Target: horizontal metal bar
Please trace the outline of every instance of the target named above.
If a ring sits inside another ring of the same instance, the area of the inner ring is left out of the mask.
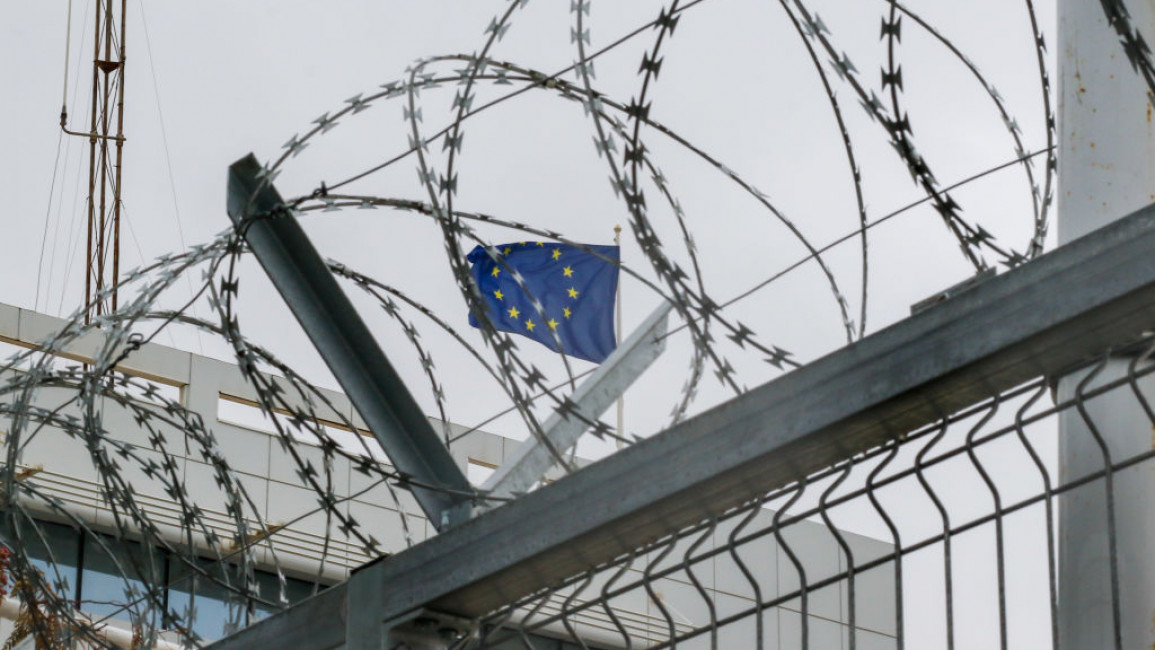
[[[471,514],[470,484],[377,343],[300,226],[290,214],[273,185],[260,179],[261,164],[250,154],[229,167],[228,216],[241,228],[254,254],[351,401],[397,469],[417,482],[410,489],[430,520],[440,531],[467,519]]]
[[[1150,207],[769,383],[411,549],[363,568],[383,590],[382,618],[423,606],[470,617],[482,614],[733,507],[1035,377],[1055,374],[1155,326],[1155,209]],[[253,630],[212,646],[221,650],[246,647],[249,633],[277,639],[280,648],[304,648],[291,638]],[[297,607],[301,618],[322,622],[305,603]],[[273,618],[257,627],[278,625]]]

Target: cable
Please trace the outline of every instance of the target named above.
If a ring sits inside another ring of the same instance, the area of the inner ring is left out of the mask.
[[[166,165],[170,186],[170,190],[176,222],[180,250],[187,250],[183,230],[182,218],[177,197],[175,178],[172,167],[170,151],[159,92],[159,86],[155,70],[155,63],[151,47],[151,42],[144,8],[142,0],[138,0],[141,14],[142,24],[149,64],[161,133],[161,137],[166,159]],[[202,336],[199,328],[196,332],[198,348],[202,356],[205,355]],[[191,296],[196,293],[189,278],[186,274],[185,279]],[[197,308],[193,304],[192,309],[194,317],[201,318]],[[142,265],[145,261],[141,252]]]
[[[75,217],[77,213],[77,204],[79,200],[81,181],[80,169],[83,163],[79,160],[72,213],[73,217],[69,235],[69,239],[66,249],[65,267],[62,277],[62,285],[60,299],[57,314],[63,317],[64,313],[64,303],[66,295],[66,287],[67,279],[69,275],[72,261],[77,253],[77,248],[80,238],[76,236],[77,225],[77,221]]]
[[[60,226],[62,219],[62,214],[64,183],[61,183],[60,191],[57,201],[56,225],[54,231],[52,249],[49,255],[49,271],[47,283],[45,290],[45,310],[49,308],[49,298],[55,272],[56,249],[60,238]],[[77,72],[76,78],[73,84],[73,93],[72,104],[76,105],[80,78],[79,69],[82,62],[82,57],[78,57],[76,64]],[[82,162],[78,161],[76,184],[77,188],[74,192],[73,214],[75,216],[80,184],[80,169]],[[70,138],[65,149],[65,161],[63,167],[68,169],[73,139]],[[81,23],[86,23],[91,9],[91,0],[87,0]],[[57,311],[57,315],[63,315],[64,287],[62,285],[60,305]],[[81,46],[82,50],[88,36],[83,35]],[[70,242],[75,230],[75,221],[70,236]],[[67,268],[64,276],[67,277]]]
[[[819,249],[815,254],[821,254],[857,236],[864,230],[868,230],[908,211],[933,199],[933,197],[928,195],[871,222],[862,228],[850,232]],[[1055,147],[1048,147],[1013,159],[996,166],[987,169],[960,181],[941,191],[948,192],[1002,170],[1021,163],[1053,150]],[[804,257],[751,288],[721,304],[722,309],[748,297],[816,256],[812,254]],[[683,325],[666,334],[666,338],[687,326]]]
[[[923,198],[901,207],[871,222],[864,227],[850,232],[819,249],[816,253],[821,254],[861,234],[863,230],[868,230],[931,200],[931,196]],[[947,187],[944,191],[950,191],[1017,164],[1051,151],[1053,147],[1036,151],[982,171]],[[812,259],[813,254],[802,258],[746,291],[724,302],[720,307],[724,308],[746,298]],[[452,438],[451,443],[477,431],[501,417],[514,411],[517,407],[511,406],[494,414]],[[550,393],[569,384],[569,380],[528,397],[526,401],[531,403]],[[672,329],[661,338],[666,339],[677,333],[685,330],[687,326],[684,324]],[[593,372],[596,367],[575,375],[574,379],[579,379]]]
[[[122,210],[124,217],[124,221],[128,227],[129,233],[137,250],[141,266],[145,265],[147,261],[144,255],[141,245],[133,227],[131,221],[126,204],[122,201]],[[165,327],[164,330],[172,348],[178,348],[170,328]],[[205,356],[202,347],[201,356]],[[198,335],[198,343],[201,341]]]
[[[39,302],[42,274],[49,223],[51,219],[51,211],[59,167],[61,147],[63,139],[63,131],[58,132],[58,141],[56,147],[56,152],[49,192],[39,257],[38,263],[36,287],[34,301],[34,309],[39,310]]]
[[[67,91],[70,54],[71,28],[71,21],[73,10],[73,1],[69,0],[68,5],[68,12],[66,26],[65,53],[64,62],[64,75],[62,91],[62,102],[61,117],[62,123],[67,114]]]
[[[553,73],[540,82],[544,83],[550,79],[558,79],[563,75],[571,72],[583,65],[587,65],[641,34],[646,32],[658,25],[658,20],[647,23],[618,38],[580,60]],[[411,148],[382,163],[328,186],[328,191],[334,191],[388,167],[414,153],[415,149]],[[531,84],[508,93],[469,111],[464,117],[473,117],[489,109],[536,89],[537,84]],[[670,17],[679,16],[706,0],[693,0],[670,13]],[[448,133],[452,124],[439,131],[426,140],[431,141]]]

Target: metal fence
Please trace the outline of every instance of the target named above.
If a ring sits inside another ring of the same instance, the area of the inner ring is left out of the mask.
[[[214,646],[227,649],[274,643],[293,648],[453,647],[458,648],[944,648],[1131,647],[1150,620],[1145,612],[1147,519],[1144,515],[1155,421],[1149,324],[1155,321],[1155,211],[1147,209],[637,445],[388,559],[366,566],[347,582]]]
[[[483,619],[477,648],[542,648],[529,635],[549,633],[584,647],[647,648],[1024,648],[1057,647],[1060,636],[1059,514],[1066,501],[1083,500],[1076,508],[1098,512],[1082,521],[1103,533],[1097,553],[1108,559],[1107,610],[1115,615],[1102,623],[1111,634],[1121,636],[1125,607],[1126,574],[1121,576],[1118,538],[1137,524],[1115,517],[1117,494],[1153,470],[1153,448],[1126,448],[1097,424],[1102,414],[1132,408],[1146,414],[1145,430],[1155,426],[1152,346],[1126,355],[1105,355],[1083,370],[1072,391],[1060,391],[1046,378],[1035,379],[936,422],[644,547],[611,564],[579,574],[562,585],[511,604]],[[1103,452],[1097,465],[1064,477],[1057,466],[1059,419],[1085,420],[1089,438]],[[641,630],[614,613],[643,603],[658,613],[666,625]],[[802,545],[791,534],[806,520],[823,523],[827,539]],[[870,547],[847,540],[844,528],[866,530],[886,542]],[[1093,591],[1104,586],[1085,582],[1068,588]]]
[[[935,648],[1134,647],[1148,625],[1150,519],[1146,514],[1155,421],[1151,326],[1155,319],[1155,209],[1148,208],[609,457],[354,572],[349,579],[278,612],[261,580],[284,593],[285,574],[260,575],[254,557],[252,579],[232,586],[221,607],[262,612],[238,624],[268,617],[212,645],[216,648],[447,648]],[[48,643],[71,644],[77,636],[98,647],[202,643],[188,630],[173,637],[172,622],[192,629],[195,609],[170,606],[179,576],[121,569],[125,608],[144,607],[123,635],[76,614],[46,578],[17,594],[40,593],[42,607],[25,607],[26,623],[51,632]],[[88,534],[112,557],[136,528],[125,523],[116,539]],[[129,446],[91,426],[83,430],[119,454]],[[11,466],[9,481],[26,492],[36,476]],[[17,547],[16,577],[34,575],[25,547]],[[253,541],[252,553],[278,542],[278,530]],[[113,451],[92,455],[114,465]],[[204,520],[203,501],[188,506]],[[134,504],[145,497],[125,486]],[[240,469],[221,469],[237,481]]]

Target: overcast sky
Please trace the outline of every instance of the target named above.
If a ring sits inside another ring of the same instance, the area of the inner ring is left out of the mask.
[[[476,52],[505,2],[251,1],[128,1],[123,256],[125,268],[211,237],[228,225],[224,209],[226,166],[251,150],[263,161],[278,157],[282,144],[351,97],[401,78],[417,57]],[[756,187],[817,248],[857,229],[859,218],[850,168],[822,81],[789,18],[777,2],[707,0],[685,10],[673,36],[663,41],[661,74],[649,91],[652,117]],[[7,199],[1,302],[69,314],[82,296],[84,189],[87,142],[60,134],[57,124],[65,79],[67,0],[13,6],[0,40],[13,80],[0,106],[6,128],[0,138],[0,190]],[[456,207],[556,230],[579,242],[610,243],[613,225],[628,223],[628,211],[609,186],[609,168],[593,143],[594,125],[578,104],[539,89],[480,113],[465,124]],[[722,303],[805,257],[806,249],[789,230],[748,192],[684,147],[650,129],[642,136],[683,209],[700,257],[703,287]],[[1015,157],[1014,145],[992,100],[960,61],[907,17],[897,54],[905,78],[903,101],[918,147],[944,186]],[[311,214],[306,224],[322,252],[409,292],[463,330],[466,310],[449,276],[438,229],[421,216],[381,210]],[[968,3],[918,2],[909,5],[961,49],[999,90],[1032,152],[1046,145],[1042,96],[1025,5],[986,0]],[[911,304],[974,273],[932,208],[926,204],[870,231],[867,332],[905,316]],[[810,262],[728,309],[727,316],[806,362],[847,342],[836,302],[821,268]],[[351,117],[286,164],[277,184],[285,196],[301,196],[405,152],[409,133],[398,98]],[[894,154],[886,134],[819,55],[842,107],[861,173],[868,218],[876,219],[924,196]],[[537,1],[522,6],[491,57],[544,72],[561,71],[577,58],[568,3]],[[1014,167],[954,192],[966,219],[991,231],[1005,247],[1023,251],[1032,233],[1031,191],[1021,167]],[[887,3],[807,2],[829,28],[831,41],[850,57],[864,86],[884,96],[879,74],[888,52],[878,33]],[[254,307],[242,324],[257,340],[291,356],[323,383],[331,383],[257,270],[243,276],[241,300]],[[444,376],[454,419],[471,423],[502,407],[499,393],[476,387],[477,367],[426,323],[418,323]],[[660,429],[677,393],[668,378],[684,374],[690,349],[684,336],[666,353],[642,399],[632,399],[627,429],[645,433]],[[90,78],[91,0],[74,0],[67,93],[71,128],[85,130]],[[640,92],[639,64],[658,32],[647,30],[595,60],[595,88],[625,103]],[[663,2],[593,3],[587,20],[593,52],[656,18]],[[348,188],[380,197],[425,199],[412,155]],[[857,322],[863,293],[861,243],[853,239],[824,256]],[[650,215],[670,257],[689,266],[682,231],[651,185]],[[454,83],[422,93],[423,126],[432,134],[451,121]],[[386,350],[412,382],[421,383],[417,360],[392,324],[373,319]],[[623,283],[626,332],[658,304],[658,297],[632,280]],[[758,357],[732,347],[724,351],[746,385],[757,385],[777,374]],[[177,333],[168,342],[212,354],[228,354],[219,343]],[[525,354],[555,375],[562,370],[555,356],[526,342]],[[653,278],[627,230],[622,260]],[[730,393],[712,379],[703,383],[699,406],[717,402]],[[493,244],[525,237],[493,227],[478,233]],[[482,84],[478,104],[518,88]],[[1053,7],[1043,2],[1039,19],[1048,36],[1053,33]],[[187,296],[190,282],[177,284],[173,302]],[[445,74],[461,65],[437,63],[428,70]]]

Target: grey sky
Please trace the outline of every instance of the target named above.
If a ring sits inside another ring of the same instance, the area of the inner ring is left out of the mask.
[[[186,2],[129,0],[123,251],[125,268],[206,239],[224,228],[225,167],[251,150],[263,161],[278,156],[283,142],[310,129],[313,118],[340,110],[345,99],[402,77],[418,56],[475,52],[491,19],[508,6],[506,2]],[[859,226],[851,174],[830,105],[804,45],[778,2],[707,0],[686,10],[676,31],[663,45],[664,66],[650,93],[655,118],[757,187],[817,247]],[[21,4],[0,29],[0,48],[15,78],[0,105],[6,129],[0,140],[0,189],[7,200],[4,302],[68,314],[82,295],[83,191],[87,142],[64,137],[51,198],[64,70],[67,1]],[[627,224],[628,212],[609,186],[609,168],[592,143],[593,124],[578,104],[537,89],[467,121],[456,207],[556,230],[577,241],[608,244],[614,224]],[[718,303],[729,299],[802,258],[807,251],[770,212],[718,170],[654,131],[642,135],[683,209],[701,257],[704,288]],[[906,81],[902,101],[919,148],[943,186],[1014,158],[1014,146],[992,102],[964,66],[907,17],[898,54]],[[309,214],[305,224],[323,252],[413,295],[480,344],[465,323],[465,308],[447,272],[439,232],[423,217],[382,210]],[[910,6],[957,44],[999,89],[1032,151],[1046,144],[1039,81],[1025,5],[986,0],[969,3],[917,2]],[[925,204],[870,232],[868,332],[904,316],[910,304],[973,273],[934,210]],[[728,316],[805,362],[846,342],[836,303],[820,268],[811,262],[727,310]],[[396,98],[350,118],[286,164],[277,185],[286,196],[300,196],[406,151],[408,127]],[[868,216],[874,220],[923,196],[893,153],[884,130],[868,118],[822,54],[820,58],[847,120],[862,177]],[[552,74],[576,60],[569,4],[538,0],[522,7],[491,57]],[[1031,232],[1030,188],[1018,166],[955,192],[966,219],[982,225],[1008,247],[1024,251]],[[887,3],[806,2],[829,27],[831,40],[854,61],[864,84],[883,95],[878,75],[888,53],[878,34]],[[248,333],[326,384],[323,368],[255,266],[242,273],[243,325]],[[472,424],[507,406],[456,345],[416,317],[448,393],[452,419]],[[645,434],[662,428],[684,376],[690,349],[683,335],[631,395],[627,429]],[[657,32],[649,30],[596,60],[596,89],[625,103],[638,93],[638,64]],[[90,0],[74,0],[69,93],[71,125],[84,129],[90,74]],[[594,3],[587,22],[594,51],[656,17],[663,2]],[[349,188],[380,197],[425,199],[411,156]],[[825,256],[856,320],[861,301],[861,244],[853,239]],[[425,387],[416,358],[393,325],[370,308],[367,314],[391,357],[412,385]],[[672,258],[690,267],[680,229],[652,186],[648,186],[650,215]],[[431,134],[449,123],[455,84],[422,92],[423,126]],[[731,346],[716,334],[744,385],[756,385],[778,374],[759,357]],[[628,279],[623,295],[627,331],[655,306],[658,298]],[[167,343],[227,356],[220,343],[176,331]],[[557,357],[526,342],[523,353],[557,379],[565,378]],[[730,394],[706,371],[696,409],[715,403]],[[645,276],[653,277],[627,230],[622,259]],[[496,243],[524,238],[515,232],[482,228],[478,234]],[[478,105],[518,87],[482,85]],[[1039,6],[1044,31],[1053,33],[1053,6]],[[493,425],[518,436],[519,423],[506,419]],[[169,299],[175,305],[189,293],[182,282]],[[450,72],[461,65],[437,63],[430,71]]]

